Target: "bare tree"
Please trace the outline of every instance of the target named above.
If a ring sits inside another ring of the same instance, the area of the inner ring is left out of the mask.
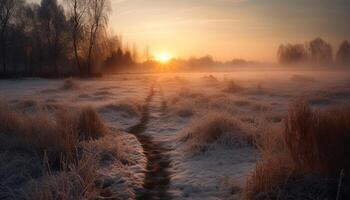
[[[89,37],[88,49],[87,62],[87,74],[90,75],[92,74],[93,57],[94,49],[96,45],[97,39],[97,37],[101,31],[103,31],[106,27],[108,23],[108,20],[110,8],[110,4],[109,0],[89,0],[88,12],[89,20],[88,18],[89,23],[89,27],[88,31]]]
[[[72,24],[72,28],[71,32],[72,36],[74,53],[76,61],[80,74],[81,75],[83,74],[83,70],[79,55],[79,48],[80,42],[82,38],[82,34],[85,23],[85,20],[89,3],[90,0],[66,0],[66,4],[69,11],[70,19]]]

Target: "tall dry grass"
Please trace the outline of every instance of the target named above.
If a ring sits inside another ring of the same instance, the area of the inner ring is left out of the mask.
[[[97,114],[96,111],[89,107],[83,108],[77,112],[62,110],[57,112],[54,119],[51,118],[48,112],[41,111],[29,114],[13,111],[7,104],[0,104],[0,130],[1,145],[3,149],[20,149],[33,150],[43,157],[44,153],[48,155],[50,162],[57,163],[62,157],[69,158],[73,157],[74,152],[79,145],[79,141],[86,140],[97,139],[103,136],[107,133],[107,129]]]
[[[299,100],[291,105],[285,125],[284,137],[292,158],[298,167],[302,170],[308,172],[338,174],[341,169],[349,171],[350,167],[350,160],[348,159],[350,155],[350,129],[350,107],[344,107],[332,108],[325,110],[312,110],[308,104],[308,103],[303,100]]]
[[[324,110],[315,110],[311,108],[305,100],[297,100],[290,105],[288,115],[282,126],[278,129],[265,128],[257,139],[257,145],[260,150],[262,157],[261,161],[257,165],[255,170],[248,179],[246,186],[242,193],[242,199],[275,199],[302,198],[321,199],[334,197],[334,188],[338,188],[337,181],[342,170],[348,175],[349,169],[349,164],[350,148],[348,145],[350,141],[350,107],[341,107],[331,108]],[[338,187],[350,187],[345,184]]]
[[[100,119],[95,110],[90,107],[86,107],[79,110],[67,111],[69,110],[59,110],[53,118],[47,111],[42,111],[31,113],[25,113],[17,112],[12,109],[5,103],[0,103],[0,156],[4,156],[9,161],[5,166],[0,168],[6,170],[10,167],[17,169],[5,172],[0,172],[0,174],[6,174],[6,177],[0,177],[0,193],[3,189],[7,189],[0,197],[7,199],[40,199],[44,200],[57,199],[91,199],[97,196],[99,192],[94,183],[97,175],[97,168],[99,163],[98,152],[87,148],[85,141],[95,140],[107,134],[108,130]],[[31,160],[35,161],[35,166],[27,165]],[[13,188],[8,187],[9,184],[17,189],[12,191]],[[19,192],[18,188],[26,193]],[[24,174],[29,172],[34,174]],[[37,169],[41,169],[39,173]]]
[[[59,173],[53,173],[47,169],[43,177],[38,180],[31,182],[27,187],[23,195],[25,199],[34,200],[55,200],[59,199],[62,200],[85,199],[92,199],[98,197],[99,193],[99,189],[95,188],[95,181],[98,175],[97,173],[98,165],[98,158],[97,154],[90,152],[84,151],[81,158],[77,160],[74,164],[68,163],[63,163],[63,170]]]

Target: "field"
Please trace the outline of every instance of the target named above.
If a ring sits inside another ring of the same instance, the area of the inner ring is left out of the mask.
[[[286,147],[279,147],[277,143],[281,140],[293,103],[300,101],[307,102],[310,109],[321,112],[330,108],[349,105],[350,96],[350,77],[348,71],[316,70],[278,70],[246,70],[227,72],[187,73],[131,74],[107,76],[97,79],[81,79],[52,80],[40,79],[0,80],[1,109],[0,114],[0,159],[0,199],[91,199],[92,197],[118,199],[250,199],[258,193],[266,195],[275,190],[274,180],[267,181],[257,178],[260,169],[267,173],[264,163],[270,161],[278,162],[277,157],[284,152]],[[296,167],[296,171],[314,175],[315,169],[303,171]],[[337,169],[333,169],[337,189],[339,175]],[[270,169],[269,173],[280,172],[280,164],[275,164],[276,169]],[[260,180],[265,186],[259,188],[256,180]],[[295,157],[291,156],[284,164],[292,162]],[[278,185],[280,193],[283,197],[285,191]],[[345,167],[340,167],[342,173],[347,171]],[[266,182],[272,184],[267,189]],[[74,132],[75,138],[69,138]],[[270,179],[275,175],[268,174]]]

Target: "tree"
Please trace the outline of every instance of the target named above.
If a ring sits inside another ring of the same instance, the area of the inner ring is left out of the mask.
[[[320,38],[316,38],[309,43],[309,47],[311,59],[314,62],[318,64],[327,64],[332,63],[333,59],[333,56],[332,49],[331,45]]]
[[[349,64],[350,64],[350,44],[346,39],[340,46],[336,56],[336,59],[337,63],[344,65]]]
[[[100,32],[104,30],[108,23],[109,12],[110,6],[110,2],[107,0],[89,0],[89,3],[87,11],[88,11],[88,21],[89,27],[88,31],[89,37],[88,49],[87,62],[87,75],[91,75],[92,73],[93,59],[93,52],[97,42],[97,36],[98,36]]]
[[[46,43],[47,55],[48,62],[53,62],[54,67],[56,76],[59,76],[58,61],[60,56],[62,52],[64,47],[63,42],[63,38],[62,34],[66,29],[66,20],[64,12],[63,7],[58,5],[57,0],[42,0],[39,8],[38,13],[39,18],[43,35],[46,39]]]
[[[82,40],[83,36],[83,29],[85,25],[86,12],[89,4],[89,0],[66,0],[66,4],[69,11],[70,19],[72,27],[71,28],[71,33],[73,44],[74,54],[77,66],[81,76],[82,74],[83,76],[83,70],[80,59],[79,52],[80,41]]]
[[[3,68],[4,73],[6,73],[7,69],[6,68],[7,60],[6,62],[7,56],[7,49],[6,38],[9,25],[11,19],[14,15],[16,4],[20,2],[16,0],[1,0],[0,3],[0,39],[1,53],[1,57]]]
[[[289,44],[285,45],[281,45],[278,50],[278,58],[279,62],[283,64],[287,64],[300,63],[306,61],[308,56],[305,46],[301,44]]]

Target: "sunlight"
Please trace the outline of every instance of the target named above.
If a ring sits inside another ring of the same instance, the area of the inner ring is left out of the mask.
[[[159,53],[155,54],[155,60],[161,63],[166,63],[170,61],[173,57],[170,53],[162,52],[163,53]]]

